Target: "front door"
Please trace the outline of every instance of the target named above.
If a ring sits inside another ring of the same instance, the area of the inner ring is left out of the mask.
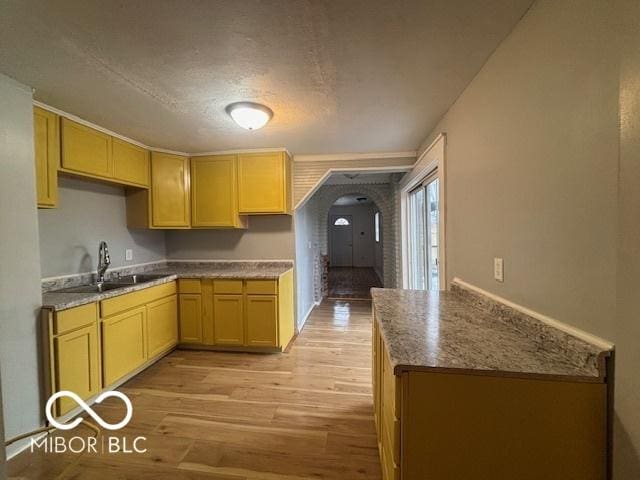
[[[351,215],[336,215],[331,217],[330,222],[330,230],[331,266],[353,267],[353,228]]]

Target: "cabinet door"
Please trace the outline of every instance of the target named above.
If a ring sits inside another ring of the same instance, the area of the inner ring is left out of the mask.
[[[152,302],[147,305],[147,346],[148,358],[151,358],[171,348],[177,344],[178,338],[178,304],[176,295],[171,296]]]
[[[288,158],[284,152],[271,152],[269,153],[262,153],[242,154],[238,155],[238,177],[239,199],[239,210],[241,214],[254,214],[287,213],[287,199],[288,191],[286,165]]]
[[[149,186],[149,152],[143,148],[124,141],[117,138],[112,138],[113,146],[112,152],[113,160],[113,171],[114,179],[127,183],[147,187]]]
[[[147,357],[145,333],[146,327],[146,307],[143,306],[103,320],[102,325],[103,386],[107,387],[134,370],[145,362]]]
[[[214,295],[214,325],[215,343],[221,345],[244,345],[243,301],[243,295]]]
[[[75,393],[85,400],[99,392],[101,388],[100,382],[99,351],[97,323],[54,338],[54,351],[55,391],[69,390]],[[63,397],[57,401],[57,416],[63,415],[77,406],[75,402],[67,397]]]
[[[188,228],[190,223],[189,204],[189,176],[188,157],[152,152],[151,160],[152,226],[159,227]]]
[[[247,295],[246,300],[246,319],[247,345],[254,346],[269,346],[274,347],[278,346],[277,301],[276,295]]]
[[[202,324],[202,300],[200,294],[179,294],[179,309],[180,343],[203,343]]]
[[[236,161],[236,155],[222,155],[218,156],[195,157],[191,159],[191,177],[192,227],[236,227],[240,225],[238,211]]]
[[[34,106],[34,140],[36,175],[37,205],[41,208],[51,208],[56,206],[58,197],[57,171],[59,162],[60,151],[59,136],[59,118],[56,114]]]
[[[112,161],[112,137],[104,133],[62,117],[61,121],[62,129],[62,152],[61,165],[64,170],[104,178],[111,178],[113,174]]]

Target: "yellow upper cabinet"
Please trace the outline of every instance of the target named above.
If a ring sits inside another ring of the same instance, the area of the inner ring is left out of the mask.
[[[34,107],[34,140],[36,175],[37,205],[41,208],[51,208],[57,205],[58,194],[57,189],[57,171],[59,163],[60,152],[59,129],[59,119],[58,115],[38,107]]]
[[[216,227],[239,228],[245,227],[245,218],[238,215],[237,178],[237,155],[218,155],[191,158],[191,209],[192,227]]]
[[[291,171],[290,158],[286,152],[252,153],[238,154],[238,173],[239,213],[244,214],[289,214],[291,209]]]
[[[123,183],[130,184],[136,186],[149,187],[149,151],[143,148],[114,137],[112,141],[113,173],[114,179]]]
[[[151,219],[152,227],[161,228],[188,228],[190,224],[189,173],[189,158],[181,156],[156,152],[152,152],[151,159]]]
[[[108,179],[113,177],[112,148],[112,137],[107,134],[72,121],[66,118],[61,118],[62,138],[62,148],[61,169],[70,173]]]

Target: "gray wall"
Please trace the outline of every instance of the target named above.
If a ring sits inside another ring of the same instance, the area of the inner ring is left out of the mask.
[[[640,478],[640,330],[638,293],[640,288],[640,58],[638,47],[640,43],[640,30],[637,23],[640,16],[640,3],[635,0],[625,0],[622,12],[625,23],[625,35],[623,39],[622,73],[620,87],[620,118],[621,132],[620,173],[618,214],[619,218],[618,267],[618,304],[614,338],[617,350],[617,365],[615,441],[615,454],[614,458],[615,478],[622,480]]]
[[[4,480],[7,478],[6,465],[6,455],[4,442],[0,440],[0,480]],[[2,396],[1,373],[1,365],[0,368],[0,439],[5,439],[4,428],[4,423],[2,407]]]
[[[288,215],[270,215],[266,216],[250,216],[249,221],[249,230],[205,230],[167,231],[166,238],[166,251],[168,259],[209,259],[232,260],[265,260],[270,259],[289,260],[295,258],[295,247],[293,227],[293,217]]]
[[[615,306],[616,206],[618,139],[617,122],[617,63],[606,21],[610,7],[597,0],[539,0],[496,51],[425,142],[426,147],[439,131],[447,133],[447,243],[449,280],[454,276],[538,311],[606,337],[613,336],[612,319]],[[494,257],[504,257],[505,283],[494,282],[492,266]]]
[[[618,27],[611,16],[619,4],[596,0],[539,0],[499,47],[422,146],[428,145],[438,132],[447,132],[447,250],[449,281],[453,275],[513,301],[617,343],[615,479],[640,478],[639,456],[640,444],[640,360],[637,292],[640,288],[639,252],[640,182],[639,96],[640,63],[637,54],[637,24],[630,29],[635,37],[624,42],[629,48],[622,85],[623,99],[619,99]],[[492,276],[492,260],[497,256],[505,258],[505,283],[496,283]],[[618,129],[618,100],[622,105],[622,138]],[[624,16],[637,22],[638,13]]]
[[[315,273],[317,266],[319,251],[316,232],[316,220],[317,210],[316,199],[312,198],[301,207],[295,211],[294,220],[295,224],[296,270],[297,316],[298,328],[302,328],[304,322],[307,314],[315,303],[315,287],[314,283]]]
[[[164,231],[140,230],[127,230],[126,225],[125,197],[123,188],[84,180],[59,177],[59,207],[54,209],[40,209],[38,213],[40,233],[40,253],[42,273],[43,277],[48,277],[95,271],[97,263],[98,244],[102,239],[108,242],[111,259],[111,268],[165,259],[165,235]],[[125,251],[128,247],[133,250],[133,261],[125,261]]]
[[[374,267],[374,222],[373,218],[374,208],[372,204],[367,205],[341,206],[332,206],[329,212],[329,220],[335,215],[352,215],[353,241],[353,267]],[[329,244],[329,254],[331,259],[331,225],[330,220],[327,224]]]
[[[33,135],[32,98],[31,90],[0,74],[0,206],[0,229],[2,239],[0,245],[0,358],[5,436],[11,437],[39,427],[43,416],[39,350],[40,344],[39,311],[41,303],[40,266],[38,251],[38,229],[36,205]],[[15,444],[7,450],[9,454],[19,448],[22,444]]]

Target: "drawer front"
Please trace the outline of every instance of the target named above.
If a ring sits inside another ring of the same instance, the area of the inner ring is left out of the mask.
[[[277,295],[278,288],[277,287],[277,280],[246,280],[246,290],[247,294],[254,294]]]
[[[73,308],[56,313],[54,317],[54,321],[53,325],[54,329],[54,334],[56,335],[71,331],[84,326],[89,325],[97,321],[97,303],[92,303],[82,306]]]
[[[153,301],[176,293],[176,282],[167,283],[108,299],[100,302],[100,310],[102,319],[113,315]]]
[[[201,280],[197,279],[178,279],[178,289],[179,293],[190,294],[197,294],[201,293]]]
[[[214,294],[243,294],[243,280],[214,280]]]

